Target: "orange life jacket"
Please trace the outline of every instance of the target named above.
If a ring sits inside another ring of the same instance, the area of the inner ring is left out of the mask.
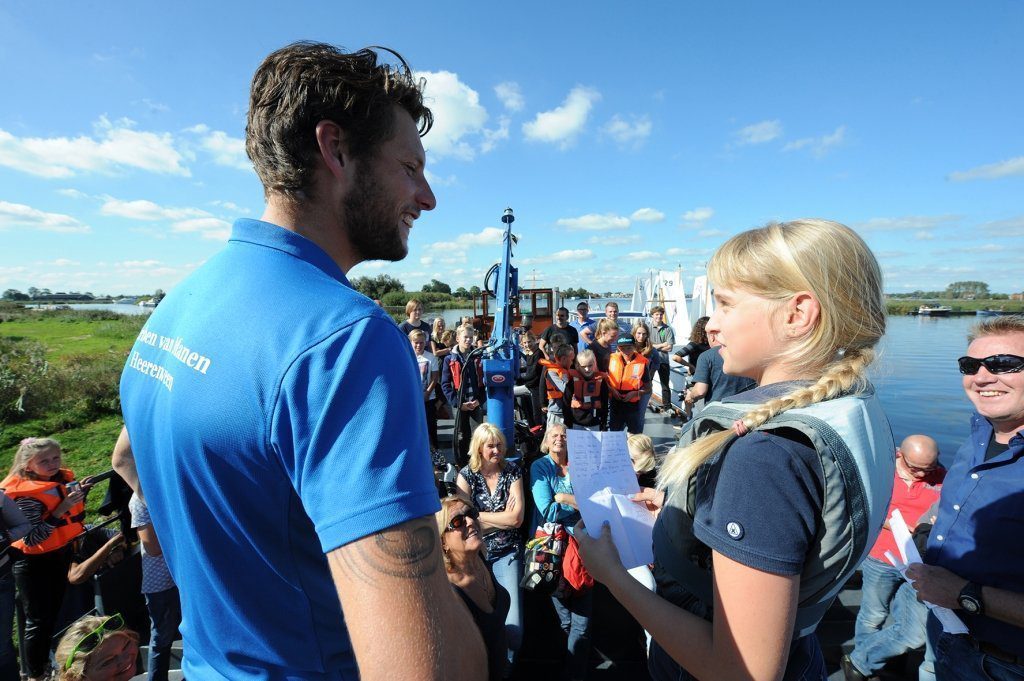
[[[605,375],[597,371],[589,378],[584,377],[581,372],[575,370],[571,372],[573,378],[574,392],[574,396],[577,401],[581,403],[580,409],[584,410],[599,409],[602,407],[600,397]]]
[[[74,473],[69,469],[61,469],[62,482],[31,480],[12,475],[0,483],[6,495],[15,500],[21,497],[29,497],[42,503],[45,507],[42,518],[47,519],[67,495],[65,484],[74,480]],[[12,545],[27,555],[38,555],[59,549],[67,545],[84,532],[85,502],[80,502],[60,519],[60,524],[54,528],[50,535],[40,543],[29,546],[22,540],[13,541]]]
[[[450,361],[449,360],[453,384],[455,391],[459,391],[462,384],[465,360],[459,361],[453,355]],[[474,368],[476,371],[477,382],[479,383],[482,376],[482,364],[478,357],[474,361]]]
[[[640,391],[643,386],[648,360],[638,352],[634,352],[632,358],[627,361],[621,351],[617,351],[610,356],[608,375],[609,385],[617,391],[621,393]],[[628,402],[639,402],[640,397],[638,396]]]
[[[542,359],[537,362],[545,368],[545,384],[546,394],[549,401],[558,400],[562,398],[565,392],[570,375],[569,371],[555,361]]]

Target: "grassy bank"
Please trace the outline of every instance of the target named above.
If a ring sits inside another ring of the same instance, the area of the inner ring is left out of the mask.
[[[103,311],[45,310],[26,310],[5,306],[0,312],[0,467],[6,472],[20,441],[26,437],[54,437],[62,443],[66,465],[74,470],[79,478],[109,469],[111,449],[122,426],[118,393],[119,377],[129,350],[146,318],[120,315]],[[93,512],[102,500],[102,493],[90,495],[88,507]]]
[[[1017,314],[1024,313],[1024,301],[994,300],[989,299],[977,300],[945,299],[895,299],[891,298],[886,300],[887,313],[891,315],[904,315],[916,313],[919,307],[923,305],[935,306],[942,305],[951,307],[954,314],[973,314],[976,310],[994,309]]]

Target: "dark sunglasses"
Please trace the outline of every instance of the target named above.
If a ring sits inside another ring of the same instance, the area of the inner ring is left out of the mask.
[[[958,358],[959,369],[962,374],[975,376],[983,365],[990,373],[995,374],[1016,373],[1024,370],[1024,357],[1008,354],[999,354],[980,359],[967,356]]]
[[[467,526],[467,517],[476,520],[479,516],[479,511],[475,508],[471,508],[464,513],[459,514],[452,517],[445,529],[445,532],[460,531]]]
[[[82,637],[72,650],[67,660],[64,665],[64,669],[68,670],[73,663],[77,654],[86,654],[95,650],[104,639],[104,634],[120,630],[124,627],[125,623],[120,614],[115,614],[102,621],[94,630]]]

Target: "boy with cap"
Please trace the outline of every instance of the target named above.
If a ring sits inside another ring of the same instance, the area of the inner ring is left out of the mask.
[[[651,391],[651,382],[647,374],[647,359],[635,351],[635,340],[630,333],[622,333],[617,340],[617,349],[609,358],[608,382],[610,394],[609,429],[613,431],[625,429],[632,434],[640,434],[643,430],[643,414],[640,410],[641,395]]]

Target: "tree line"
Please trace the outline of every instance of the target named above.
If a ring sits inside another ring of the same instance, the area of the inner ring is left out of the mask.
[[[439,294],[453,298],[469,300],[481,293],[481,288],[475,285],[468,288],[461,286],[453,290],[450,285],[437,279],[433,279],[428,283],[423,285],[419,292],[408,291],[403,283],[398,279],[386,274],[380,274],[373,277],[366,276],[354,278],[350,283],[359,292],[374,300],[380,300],[387,304],[389,299],[395,299],[389,295],[399,291],[411,297],[418,293],[429,294]],[[563,297],[567,299],[597,297],[597,293],[592,293],[582,288],[568,288],[561,291]],[[428,300],[434,300],[432,295]]]

